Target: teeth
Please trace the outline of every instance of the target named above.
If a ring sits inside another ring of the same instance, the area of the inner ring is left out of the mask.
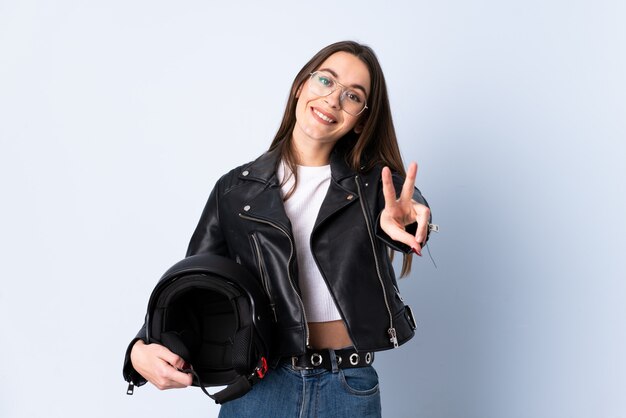
[[[329,118],[320,112],[314,109],[315,114],[317,115],[323,120],[330,123],[336,122],[334,120]]]

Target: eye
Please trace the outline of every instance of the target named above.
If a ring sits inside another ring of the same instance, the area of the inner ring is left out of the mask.
[[[347,91],[345,94],[348,99],[353,102],[358,103],[363,103],[364,100],[363,99],[359,94],[353,91]]]
[[[319,75],[317,78],[319,84],[323,85],[325,87],[330,87],[333,85],[333,81],[330,77],[323,75]]]

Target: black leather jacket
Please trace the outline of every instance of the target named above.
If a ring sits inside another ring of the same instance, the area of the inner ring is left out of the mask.
[[[407,253],[412,250],[408,246],[391,240],[380,228],[378,217],[384,205],[380,166],[363,173],[354,173],[336,147],[331,156],[331,182],[311,234],[310,243],[314,258],[329,288],[355,347],[358,351],[378,351],[393,348],[404,343],[414,335],[415,323],[409,308],[405,306],[398,290],[394,272],[388,253],[388,247]],[[290,222],[284,210],[280,186],[275,173],[280,156],[277,149],[266,153],[253,162],[234,169],[219,179],[210,196],[189,245],[187,256],[207,252],[228,256],[246,267],[260,279],[270,299],[276,321],[274,346],[271,352],[278,357],[304,353],[308,342],[308,325],[299,289],[294,240]],[[130,381],[132,370],[127,353],[124,375]],[[416,188],[413,199],[423,204],[428,204]],[[399,194],[403,179],[394,175],[394,183]],[[416,223],[406,228],[414,234]],[[136,338],[146,337],[143,328]],[[136,376],[135,385],[143,380]]]

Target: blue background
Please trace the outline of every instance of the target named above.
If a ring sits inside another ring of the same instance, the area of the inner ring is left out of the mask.
[[[377,355],[385,417],[483,418],[626,418],[625,244],[626,6],[621,1],[498,1],[332,2],[90,1],[0,1],[0,245],[3,273],[0,295],[0,417],[217,416],[217,408],[197,389],[161,392],[147,385],[128,398],[120,372],[125,347],[141,324],[150,290],[166,268],[181,258],[214,181],[230,168],[252,159],[267,148],[279,124],[291,80],[303,64],[323,46],[346,38],[372,45],[379,57],[387,78],[394,118],[405,160],[419,161],[418,185],[430,203],[441,232],[431,238],[429,248],[438,268],[426,257],[415,261],[413,273],[399,284],[419,323],[417,336],[402,348]]]

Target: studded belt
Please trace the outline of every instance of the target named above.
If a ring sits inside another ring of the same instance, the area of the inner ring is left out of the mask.
[[[332,370],[332,363],[331,358],[333,351],[338,368],[352,368],[370,366],[374,360],[374,352],[359,352],[353,349],[344,349],[338,350],[324,349],[320,350],[312,349],[307,349],[306,354],[284,358],[289,361],[294,369],[305,369],[324,368],[328,370]]]

